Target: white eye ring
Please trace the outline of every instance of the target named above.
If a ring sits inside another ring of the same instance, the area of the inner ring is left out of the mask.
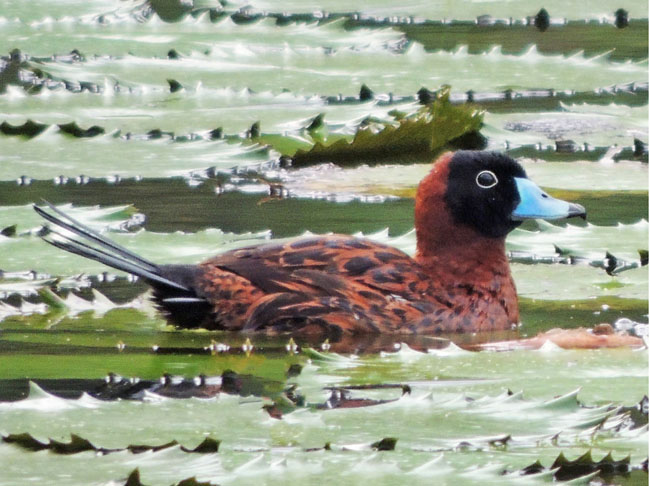
[[[493,187],[497,184],[498,184],[498,179],[495,174],[491,171],[487,170],[485,170],[476,175],[476,184],[480,187],[486,189]],[[491,176],[492,180],[491,184],[486,185],[482,184],[479,180],[483,175],[487,175]]]

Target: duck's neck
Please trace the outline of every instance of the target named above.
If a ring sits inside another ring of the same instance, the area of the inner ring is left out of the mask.
[[[449,170],[449,163],[453,154],[445,154],[435,163],[431,171],[420,183],[415,206],[415,223],[417,242],[416,260],[432,278],[452,284],[480,286],[489,288],[510,286],[514,289],[510,275],[509,265],[505,252],[505,238],[495,238],[486,236],[470,226],[455,221],[448,208],[445,199]]]
[[[451,307],[462,306],[470,313],[471,331],[485,331],[508,330],[519,323],[519,312],[516,288],[510,272],[509,264],[505,251],[505,242],[503,238],[497,239],[468,234],[458,240],[438,235],[423,239],[419,238],[416,260],[433,284],[432,288],[446,296],[449,300]],[[452,331],[468,331],[461,317],[454,321],[453,316],[446,319],[444,324]]]
[[[417,240],[416,261],[438,287],[446,288],[452,295],[467,297],[468,293],[479,299],[487,299],[488,314],[508,316],[497,326],[502,328],[518,322],[519,317],[516,291],[505,250],[505,237],[488,237],[468,225],[455,221],[447,208],[444,198],[448,167],[444,159],[442,164],[437,163],[430,174],[421,182],[416,200],[415,215],[415,224]],[[463,289],[461,294],[454,289]]]
[[[504,239],[489,238],[479,235],[472,231],[460,231],[456,230],[454,235],[434,234],[429,234],[423,237],[418,234],[418,245],[415,258],[431,278],[439,282],[448,282],[451,287],[469,286],[492,292],[515,292],[508,261],[505,251],[505,243]]]

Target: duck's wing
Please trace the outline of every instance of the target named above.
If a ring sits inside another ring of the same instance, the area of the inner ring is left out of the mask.
[[[195,287],[214,307],[217,327],[241,330],[257,330],[261,329],[290,332],[307,329],[325,330],[330,334],[343,331],[362,332],[393,332],[431,309],[417,300],[417,293],[425,278],[418,266],[407,254],[388,246],[352,237],[332,235],[323,237],[305,238],[284,243],[256,246],[228,252],[200,264],[200,276]]]
[[[426,281],[426,276],[412,258],[398,249],[363,239],[346,236],[332,235],[322,237],[304,238],[284,243],[255,246],[227,252],[199,265],[206,271],[216,268],[229,272],[245,279],[265,293],[286,292],[304,292],[326,296],[342,296],[348,293],[347,286],[354,282],[381,293],[393,294],[408,298],[418,291],[417,285]]]

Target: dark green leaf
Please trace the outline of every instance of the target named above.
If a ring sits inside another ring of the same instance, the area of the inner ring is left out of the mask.
[[[185,447],[181,446],[181,450],[185,452],[192,453],[199,453],[203,454],[208,453],[216,453],[218,452],[221,441],[206,437],[198,446],[193,449],[189,449]]]
[[[371,448],[380,451],[394,451],[395,447],[398,440],[397,438],[384,438],[379,441],[371,444]]]
[[[60,130],[64,133],[71,135],[78,138],[89,138],[97,136],[105,133],[105,128],[95,125],[85,129],[80,128],[75,122],[71,122],[66,124],[59,124],[58,126]]]

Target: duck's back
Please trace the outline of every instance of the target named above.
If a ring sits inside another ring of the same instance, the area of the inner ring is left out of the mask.
[[[304,238],[281,244],[269,244],[229,251],[202,263],[193,272],[193,287],[197,295],[208,302],[205,318],[198,325],[214,329],[319,334],[335,337],[343,333],[426,333],[468,331],[477,323],[468,312],[481,311],[482,296],[449,282],[432,279],[417,262],[400,250],[378,243],[348,236],[333,236]],[[504,322],[500,329],[510,326]]]

